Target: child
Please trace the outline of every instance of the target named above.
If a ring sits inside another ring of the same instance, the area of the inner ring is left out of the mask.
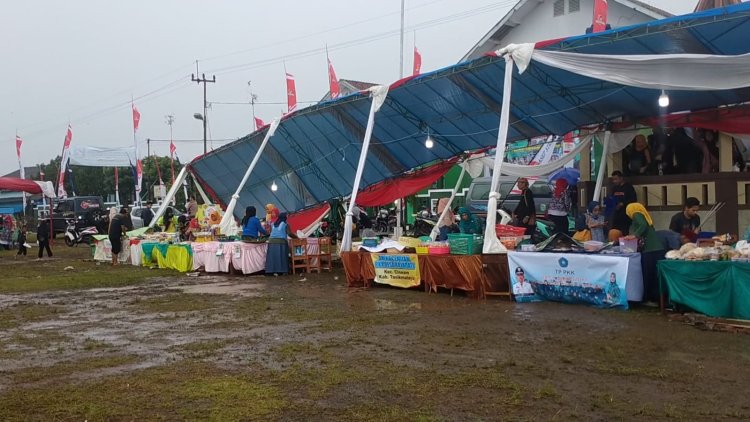
[[[27,254],[27,246],[26,248],[27,240],[27,230],[25,224],[21,226],[18,238],[18,244],[19,250],[18,248],[17,256],[21,255],[26,256]]]
[[[607,225],[604,217],[601,213],[601,208],[598,201],[592,201],[588,207],[586,226],[591,230],[591,240],[602,242],[606,242],[607,241],[604,234],[604,227]]]

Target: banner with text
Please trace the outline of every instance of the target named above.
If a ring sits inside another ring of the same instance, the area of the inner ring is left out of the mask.
[[[376,276],[375,282],[392,286],[406,288],[415,287],[420,285],[420,277],[418,261],[418,255],[414,254],[371,254]]]
[[[610,256],[578,254],[558,254],[523,252],[509,252],[508,257],[512,292],[517,302],[529,302],[546,300],[570,303],[580,303],[603,307],[613,307],[628,308],[626,289],[626,282],[628,270],[628,260]]]

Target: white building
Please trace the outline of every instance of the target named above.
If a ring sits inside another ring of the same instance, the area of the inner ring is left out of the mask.
[[[520,0],[499,22],[468,51],[461,61],[477,58],[488,52],[496,50],[512,43],[529,43],[585,34],[588,27],[592,26],[592,21],[594,0]],[[671,13],[637,0],[608,0],[608,24],[615,28],[671,17]],[[690,0],[683,0],[687,3],[694,3]]]

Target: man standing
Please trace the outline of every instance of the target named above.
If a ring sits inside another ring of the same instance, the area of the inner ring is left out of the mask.
[[[123,233],[132,229],[132,225],[130,220],[128,208],[123,206],[118,214],[113,217],[110,223],[108,235],[111,245],[112,265],[118,265],[118,254],[120,253],[122,245],[122,237]]]
[[[615,170],[612,174],[613,191],[611,191],[616,203],[612,221],[612,229],[621,233],[610,233],[610,241],[617,240],[611,238],[615,236],[618,237],[628,235],[631,221],[626,214],[626,206],[637,201],[637,196],[635,190],[631,184],[626,182],[623,177],[622,172]]]
[[[145,208],[142,212],[141,216],[143,223],[143,227],[148,227],[153,219],[154,215],[153,211],[152,210],[152,202],[148,201]]]
[[[46,250],[48,257],[52,258],[52,253],[49,242],[50,238],[50,220],[45,218],[45,219],[40,220],[39,225],[37,231],[37,240],[39,245],[38,258],[40,261],[43,256],[43,252]]]
[[[514,211],[513,216],[517,221],[518,225],[525,228],[525,235],[532,235],[536,228],[536,209],[534,201],[533,194],[530,189],[528,180],[525,178],[520,178],[517,183],[518,187],[522,192],[521,197],[517,206]]]
[[[671,218],[669,229],[674,232],[678,233],[682,244],[690,243],[695,241],[700,230],[700,216],[697,214],[700,207],[700,201],[694,197],[690,197],[686,199],[683,211],[676,214]]]

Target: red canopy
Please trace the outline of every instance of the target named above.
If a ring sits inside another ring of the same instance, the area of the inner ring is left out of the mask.
[[[34,181],[30,180],[10,177],[0,177],[0,190],[5,190],[22,192],[26,192],[32,194],[40,194],[43,192],[41,186]]]
[[[458,162],[458,158],[454,158],[435,165],[402,175],[396,178],[386,180],[371,186],[359,192],[356,199],[357,205],[371,207],[386,205],[391,203],[400,198],[410,196],[428,187],[434,183],[446,173]]]
[[[289,214],[287,218],[288,223],[293,233],[299,230],[304,231],[312,225],[322,219],[324,214],[329,211],[330,207],[329,203],[323,203],[323,204],[301,211]]]

